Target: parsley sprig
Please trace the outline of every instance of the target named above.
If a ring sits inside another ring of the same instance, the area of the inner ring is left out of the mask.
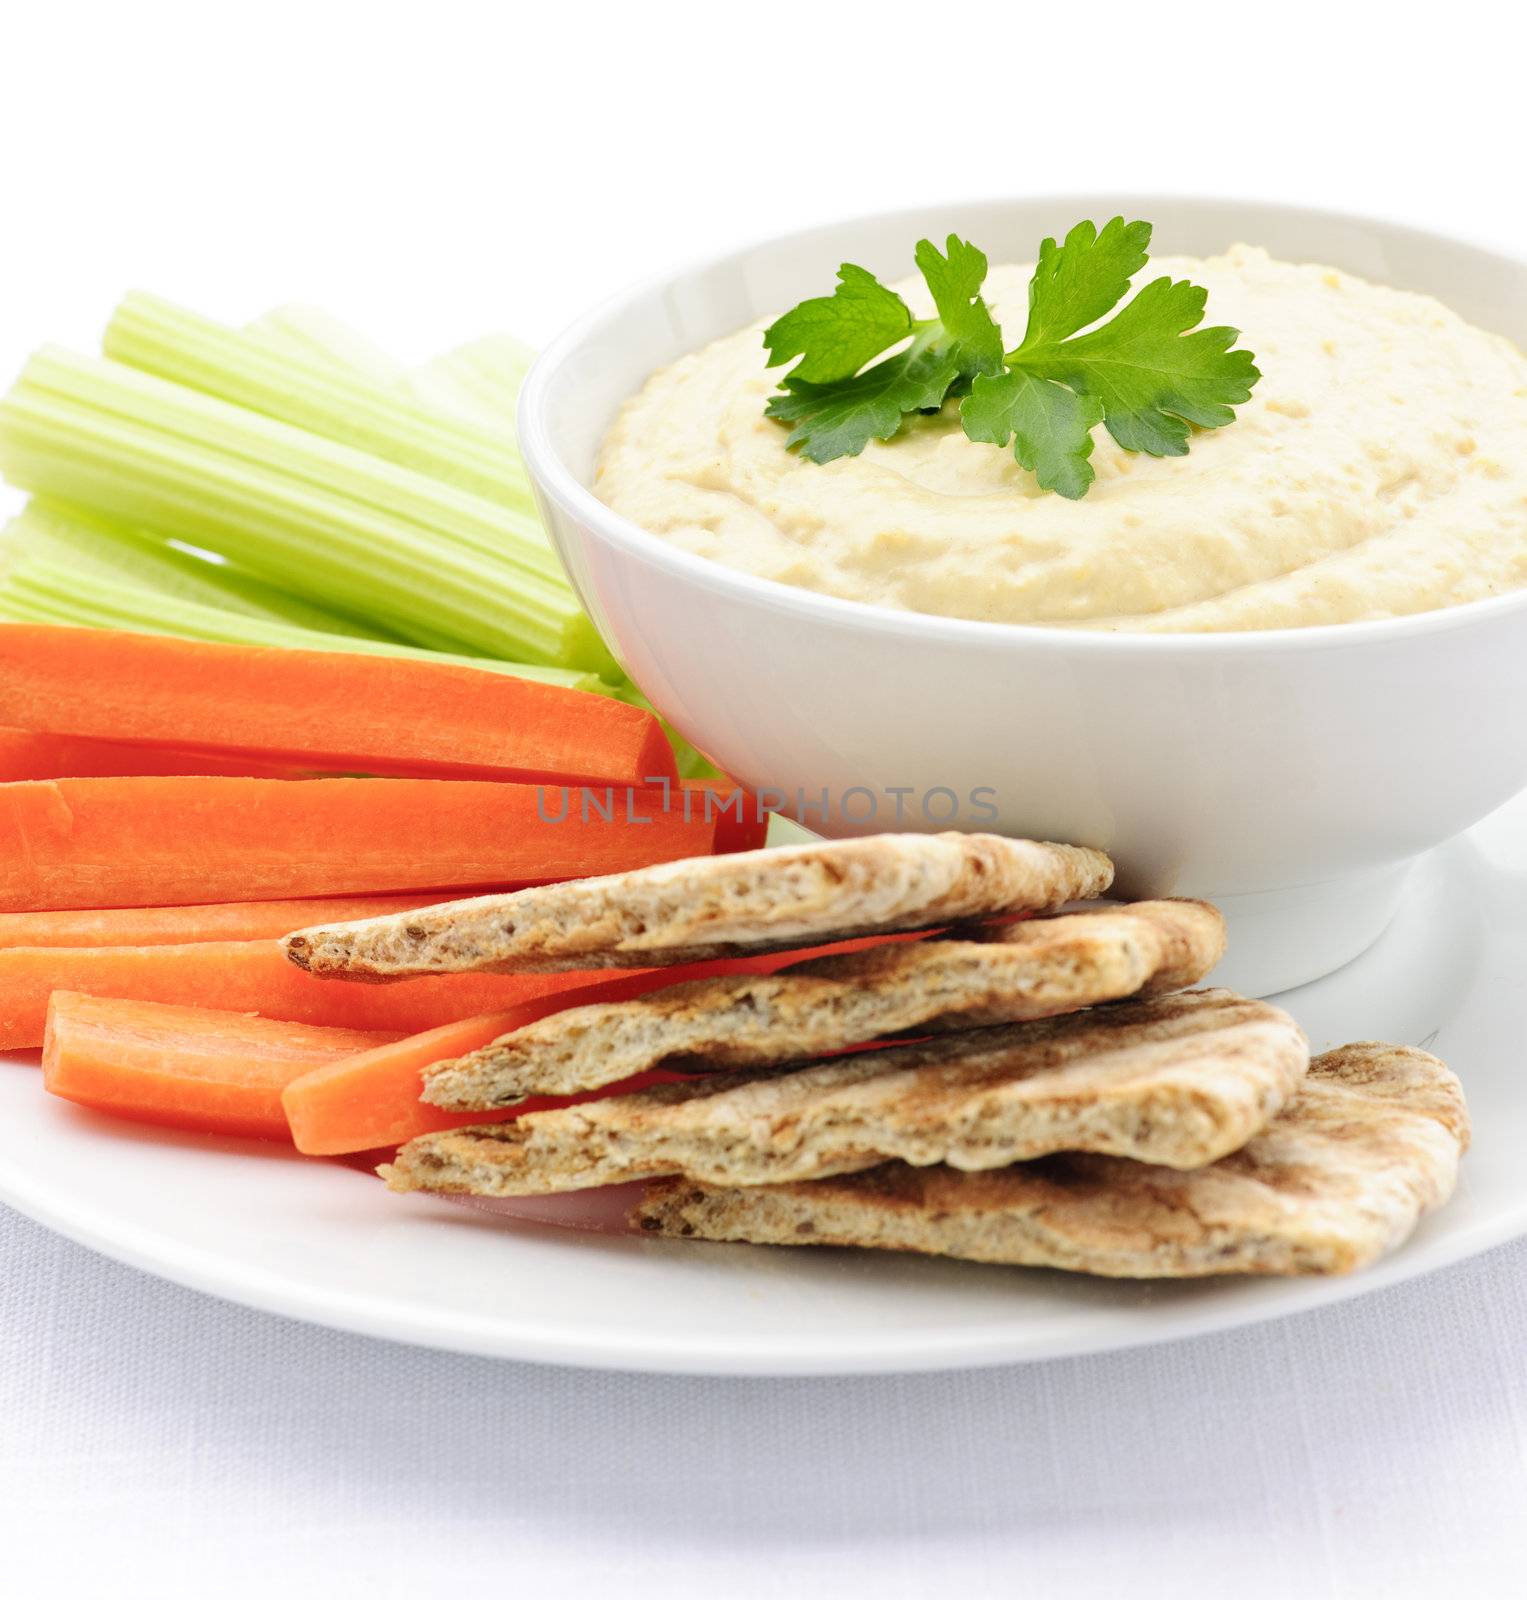
[[[914,256],[934,301],[936,316],[915,320],[902,298],[861,267],[843,264],[834,294],[804,301],[765,330],[771,367],[799,359],[768,403],[767,414],[791,426],[786,444],[818,464],[860,453],[871,439],[890,439],[909,417],[958,399],[963,430],[973,440],[1011,448],[1041,488],[1078,500],[1094,481],[1092,432],[1100,422],[1124,449],[1163,457],[1187,454],[1191,429],[1228,425],[1260,376],[1249,351],[1235,348],[1237,329],[1201,326],[1208,292],[1186,280],[1154,279],[1116,311],[1148,257],[1151,224],[1116,217],[1099,230],[1090,222],[1077,223],[1061,244],[1045,239],[1029,289],[1029,317],[1022,341],[1008,352],[981,294],[989,263],[981,250],[951,234],[942,253],[925,239]]]

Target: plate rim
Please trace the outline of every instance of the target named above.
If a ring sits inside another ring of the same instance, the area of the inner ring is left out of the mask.
[[[191,1245],[151,1246],[140,1240],[141,1226],[117,1222],[102,1208],[58,1199],[0,1165],[0,1200],[46,1228],[122,1265],[230,1303],[312,1325],[420,1348],[538,1365],[647,1374],[742,1377],[872,1376],[1013,1366],[1176,1343],[1311,1312],[1441,1270],[1527,1234],[1527,1193],[1516,1207],[1432,1239],[1417,1237],[1379,1263],[1342,1276],[1260,1279],[1272,1304],[1248,1315],[1245,1299],[1205,1297],[1200,1305],[1174,1307],[1170,1320],[1113,1325],[1083,1336],[1064,1329],[1014,1350],[1011,1331],[984,1330],[964,1338],[947,1333],[888,1334],[849,1349],[826,1343],[705,1336],[683,1342],[569,1324],[555,1329],[453,1310],[436,1312],[425,1302],[401,1310],[396,1298],[294,1285],[277,1272]],[[1150,1280],[1116,1280],[1138,1286]]]

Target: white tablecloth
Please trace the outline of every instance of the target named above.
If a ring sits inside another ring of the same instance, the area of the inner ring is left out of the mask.
[[[547,1369],[414,1350],[293,1323],[198,1296],[97,1257],[6,1210],[0,1217],[0,1592],[18,1597],[403,1596],[780,1596],[1141,1596],[1232,1593],[1240,1600],[1459,1595],[1475,1600],[1527,1594],[1527,1243],[1327,1311],[1175,1346],[1015,1369],[859,1380],[694,1380]]]

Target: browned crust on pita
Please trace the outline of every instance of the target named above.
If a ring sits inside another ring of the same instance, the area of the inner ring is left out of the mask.
[[[1153,972],[1140,991],[1144,995],[1166,993],[1200,983],[1225,955],[1226,929],[1222,912],[1206,901],[1179,898],[1077,908],[1066,917],[1079,927],[1086,918],[1097,918],[1107,924],[1122,916],[1147,925],[1155,937],[1150,943]],[[1044,943],[1047,929],[1055,927],[1062,919],[1049,917],[1022,921],[963,925],[951,931],[950,937],[1000,944]]]
[[[1321,1055],[1285,1111],[1244,1149],[1198,1171],[1181,1172],[1108,1156],[1069,1154],[983,1173],[891,1163],[855,1174],[762,1188],[714,1187],[674,1178],[652,1185],[633,1213],[633,1224],[651,1234],[796,1245],[852,1245],[1135,1278],[1194,1277],[1228,1273],[1296,1275],[1344,1273],[1365,1265],[1404,1242],[1421,1215],[1448,1199],[1470,1131],[1461,1084],[1442,1062],[1420,1050],[1361,1042]]]
[[[801,963],[785,972],[705,979],[682,983],[636,999],[575,1007],[526,1025],[461,1058],[442,1061],[426,1069],[423,1099],[442,1108],[469,1111],[507,1107],[529,1097],[578,1094],[651,1070],[709,1072],[798,1061],[900,1033],[940,1031],[1054,1016],[1138,993],[1151,994],[1201,980],[1224,952],[1224,922],[1218,911],[1200,901],[1163,901],[1028,921],[990,933],[979,943],[952,939],[899,944]]]
[[[1113,865],[1101,851],[973,834],[892,834],[666,863],[632,872],[447,903],[424,910],[299,931],[284,940],[287,957],[315,975],[379,980],[460,971],[547,971],[664,965],[829,942],[874,933],[922,928],[1006,912],[1052,910],[1071,900],[1094,898],[1108,889]]]
[[[977,1171],[1069,1148],[1101,1151],[1184,1167],[1200,1166],[1244,1144],[1280,1110],[1308,1066],[1308,1046],[1293,1020],[1275,1007],[1214,989],[1109,1006],[1046,1020],[951,1034],[934,1040],[784,1069],[727,1074],[520,1117],[516,1121],[421,1136],[403,1147],[386,1173],[391,1188],[497,1195],[548,1193],[662,1175],[683,1175],[719,1185],[782,1182],[863,1169],[889,1158]]]

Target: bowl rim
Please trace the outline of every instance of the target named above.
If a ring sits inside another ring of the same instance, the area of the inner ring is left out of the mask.
[[[1527,277],[1527,259],[1500,245],[1366,213],[1257,198],[1188,194],[1048,191],[1042,194],[962,197],[865,213],[792,231],[765,235],[648,275],[607,296],[565,327],[535,360],[521,388],[516,409],[517,442],[534,485],[565,514],[633,558],[716,593],[797,618],[866,631],[894,631],[915,639],[989,649],[1046,647],[1131,655],[1183,651],[1199,655],[1375,646],[1452,631],[1527,609],[1527,588],[1401,616],[1295,627],[1208,632],[1140,632],[962,618],[900,609],[828,595],[765,578],[676,547],[605,504],[573,472],[551,441],[546,396],[555,375],[592,334],[631,304],[690,277],[763,249],[923,215],[942,202],[952,210],[1012,203],[1079,204],[1085,209],[1148,213],[1150,207],[1185,206],[1203,210],[1248,205],[1289,217],[1350,223],[1425,242],[1459,247],[1492,257]]]

